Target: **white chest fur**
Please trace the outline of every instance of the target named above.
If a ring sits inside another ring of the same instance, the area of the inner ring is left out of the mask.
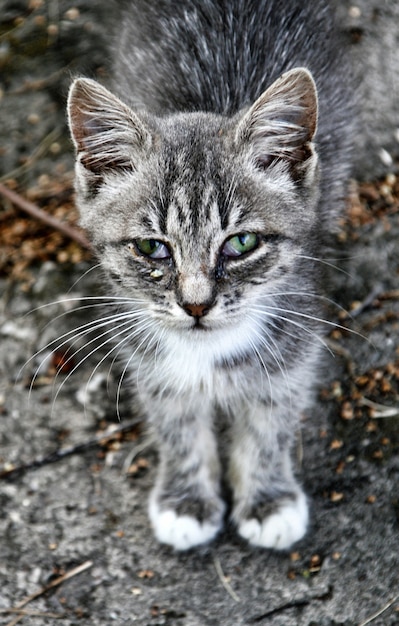
[[[174,331],[166,334],[163,340],[162,351],[155,364],[159,380],[163,380],[180,391],[191,391],[202,389],[211,395],[219,395],[215,385],[219,377],[215,378],[215,364],[223,360],[236,359],[251,352],[256,341],[256,328],[254,322],[244,319],[238,325],[227,328],[210,331],[193,331],[178,332]]]

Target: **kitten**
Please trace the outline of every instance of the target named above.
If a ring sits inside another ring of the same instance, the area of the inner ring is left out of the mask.
[[[305,535],[308,522],[308,501],[294,474],[289,456],[302,410],[308,405],[320,365],[323,327],[317,256],[321,242],[341,208],[349,166],[351,116],[341,49],[325,2],[296,0],[133,0],[120,22],[119,43],[115,51],[114,87],[121,99],[93,80],[77,79],[71,87],[68,106],[71,132],[77,152],[76,185],[82,224],[90,235],[120,309],[109,322],[115,324],[115,340],[123,349],[141,410],[156,433],[159,449],[159,474],[150,499],[149,515],[157,539],[181,551],[212,540],[222,528],[226,512],[225,492],[231,492],[230,517],[240,536],[257,546],[285,549]],[[228,433],[220,424],[224,415]]]

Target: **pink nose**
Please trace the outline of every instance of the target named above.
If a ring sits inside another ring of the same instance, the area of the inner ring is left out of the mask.
[[[204,316],[208,312],[209,308],[207,305],[203,304],[184,304],[184,308],[187,313],[191,316],[196,317],[200,317]]]

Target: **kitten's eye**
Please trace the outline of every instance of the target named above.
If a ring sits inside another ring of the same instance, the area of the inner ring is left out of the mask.
[[[232,237],[226,241],[222,249],[222,254],[228,257],[238,257],[249,252],[250,252],[256,248],[258,244],[258,235],[254,233],[241,233]]]
[[[153,259],[163,259],[170,258],[171,254],[166,244],[154,239],[139,239],[134,241],[137,248],[140,253]]]

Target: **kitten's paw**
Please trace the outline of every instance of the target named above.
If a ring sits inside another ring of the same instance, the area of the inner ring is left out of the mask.
[[[156,498],[151,497],[149,507],[149,516],[155,535],[159,542],[170,545],[180,551],[187,550],[191,548],[208,542],[214,539],[223,526],[224,504],[220,503],[218,510],[211,518],[201,520],[189,514],[179,514],[171,508],[163,509],[160,508]]]
[[[238,523],[238,533],[251,544],[262,547],[280,550],[288,549],[294,543],[302,538],[306,532],[309,518],[307,501],[305,495],[300,491],[294,500],[285,500],[279,505],[276,511],[270,514],[261,521],[255,518],[251,518],[243,520]]]

